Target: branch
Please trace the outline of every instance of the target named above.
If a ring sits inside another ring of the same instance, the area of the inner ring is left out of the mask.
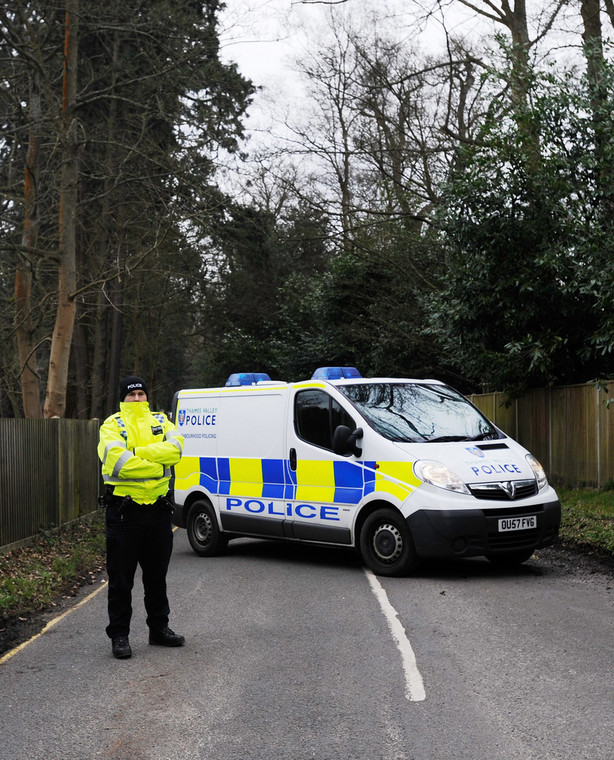
[[[73,300],[83,293],[88,291],[101,284],[104,285],[117,279],[123,274],[119,269],[114,274],[106,277],[99,278],[86,284],[69,295],[70,300]],[[167,229],[156,242],[141,254],[137,258],[134,264],[130,266],[125,265],[125,270],[129,274],[140,267],[150,254],[159,248],[166,238],[168,231]]]
[[[504,16],[500,10],[492,3],[488,0],[484,0],[485,4],[492,9],[493,13],[490,13],[476,5],[468,0],[460,0],[460,3],[473,10],[480,15],[499,23],[504,23]]]
[[[33,356],[41,345],[46,342],[51,342],[51,336],[46,336],[39,340],[31,350],[27,356],[18,374],[18,377],[21,377],[27,366],[31,357]],[[34,372],[33,374],[40,380],[40,373]]]
[[[546,35],[551,30],[555,20],[561,10],[563,6],[568,4],[566,0],[559,0],[549,19],[546,23],[542,31],[538,35],[535,39],[532,44],[534,44],[541,41]],[[612,0],[606,0],[606,8],[608,8],[608,4],[612,8]]]
[[[52,251],[32,246],[7,242],[7,243],[0,242],[0,250],[16,252],[26,255],[31,255],[41,259],[53,261],[57,263],[60,259],[59,255],[56,251]]]

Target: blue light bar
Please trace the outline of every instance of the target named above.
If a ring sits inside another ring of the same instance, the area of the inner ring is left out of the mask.
[[[346,379],[361,378],[362,376],[355,367],[320,367],[313,374],[312,379],[322,379],[326,380],[341,379]]]
[[[229,377],[225,385],[234,387],[255,385],[259,382],[263,382],[267,381],[270,382],[270,378],[268,374],[264,373],[232,373]]]

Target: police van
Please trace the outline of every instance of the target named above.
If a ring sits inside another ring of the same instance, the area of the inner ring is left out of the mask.
[[[455,558],[485,556],[494,563],[512,565],[526,561],[536,549],[553,543],[559,531],[561,505],[538,460],[494,425],[460,393],[438,380],[362,378],[354,367],[327,367],[318,369],[310,380],[290,383],[271,381],[267,374],[243,373],[232,374],[224,387],[180,390],[174,397],[174,420],[184,439],[184,455],[173,471],[174,524],[187,530],[191,547],[200,556],[213,556],[223,551],[229,540],[239,537],[254,537],[356,548],[371,571],[383,577],[412,573],[423,558]]]

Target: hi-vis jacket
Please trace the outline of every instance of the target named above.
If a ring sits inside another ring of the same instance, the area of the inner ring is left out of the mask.
[[[150,411],[148,402],[121,402],[119,412],[108,417],[101,426],[98,449],[98,455],[102,463],[102,474],[105,485],[114,486],[114,495],[123,496],[130,495],[136,502],[149,505],[168,492],[172,466],[180,461],[183,449],[183,438],[164,413],[154,413]]]

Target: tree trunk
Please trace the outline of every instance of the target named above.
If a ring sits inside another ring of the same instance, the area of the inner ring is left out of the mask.
[[[589,84],[594,118],[600,112],[606,98],[601,85],[602,74],[604,63],[602,31],[599,0],[581,0],[581,12],[584,29],[582,35],[587,66],[587,76]]]
[[[77,311],[75,327],[69,364],[70,378],[70,387],[75,390],[70,396],[70,403],[67,402],[67,410],[71,418],[83,420],[90,418],[89,397],[87,393],[87,383],[88,379],[87,366],[87,339],[85,329],[79,318],[82,310],[77,302]]]
[[[38,164],[41,136],[41,109],[39,79],[38,73],[34,72],[32,77],[29,108],[31,121],[28,150],[25,169],[24,220],[22,239],[23,250],[18,259],[15,280],[15,325],[20,371],[20,380],[23,404],[23,410],[25,418],[40,418],[42,413],[35,347],[34,330],[31,317],[32,301],[31,297],[32,281],[31,258],[27,250],[36,246],[38,227],[38,200],[37,196]]]
[[[115,95],[118,73],[121,69],[120,58],[121,36],[119,30],[115,30],[113,39],[111,93],[108,117],[106,123],[106,149],[105,164],[106,172],[101,215],[103,222],[101,227],[103,231],[100,240],[100,258],[103,263],[103,272],[113,272],[114,266],[121,269],[121,251],[114,249],[113,241],[117,241],[117,227],[119,222],[111,208],[111,202],[113,197],[112,188],[119,171],[118,166],[119,161],[116,142],[114,138],[117,129],[118,115],[118,100]],[[113,314],[116,308],[115,299],[109,300],[107,290],[112,294],[116,291],[117,285],[110,281],[102,286],[97,296],[91,383],[91,413],[94,418],[104,418],[113,411],[114,385],[109,385],[109,346],[111,339],[111,325],[114,320]],[[111,233],[115,226],[115,234]]]
[[[605,58],[599,0],[581,0],[581,13],[583,21],[583,39],[587,70],[587,78],[591,103],[596,155],[595,165],[599,168],[596,198],[603,201],[605,215],[604,222],[611,226],[614,209],[614,165],[609,148],[611,141],[611,124],[608,105],[611,95],[604,83],[604,77],[606,62]]]
[[[106,353],[108,330],[108,311],[109,307],[103,291],[98,292],[94,332],[94,343],[92,357],[91,393],[90,404],[90,411],[93,418],[102,418],[105,411],[106,378],[105,374],[106,362]]]
[[[111,337],[109,355],[106,368],[107,374],[106,416],[110,415],[117,408],[121,353],[123,318],[122,312],[119,307],[122,299],[122,282],[116,281],[112,290],[114,307],[112,312],[111,321]]]
[[[63,118],[62,151],[62,167],[60,185],[59,235],[60,239],[56,320],[52,338],[44,413],[45,418],[64,416],[65,412],[69,359],[75,319],[76,305],[74,295],[76,288],[76,224],[78,169],[78,153],[77,128],[74,113],[76,99],[79,7],[79,0],[66,0],[65,48],[62,114]]]

